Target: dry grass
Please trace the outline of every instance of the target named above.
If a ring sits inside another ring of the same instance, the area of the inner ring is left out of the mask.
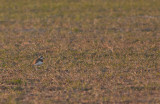
[[[159,65],[160,61],[160,52],[159,48],[160,44],[160,0],[154,0],[89,0],[47,0],[49,1],[41,0],[1,0],[0,3],[0,55],[0,104],[34,104],[73,103],[89,103],[93,104],[102,103],[114,103],[118,104],[141,103],[160,103],[160,69]],[[37,72],[31,65],[32,61],[40,55],[45,57],[44,63]]]

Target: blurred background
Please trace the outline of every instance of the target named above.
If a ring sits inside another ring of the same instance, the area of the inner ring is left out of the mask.
[[[160,52],[159,48],[160,44],[160,0],[46,0],[0,0],[0,104],[32,104],[75,103],[127,103],[160,103],[160,80],[160,69],[159,65],[160,59]],[[40,70],[35,71],[31,64],[33,60],[41,55],[45,57],[44,64],[38,68]]]

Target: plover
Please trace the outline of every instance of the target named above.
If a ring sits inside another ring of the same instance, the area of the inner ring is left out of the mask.
[[[37,66],[41,66],[39,65],[43,64],[43,59],[44,59],[42,55],[40,58],[39,56],[39,58],[34,60],[32,64],[32,65]]]

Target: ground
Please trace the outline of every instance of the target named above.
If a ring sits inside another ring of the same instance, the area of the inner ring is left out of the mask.
[[[55,103],[60,104],[73,104],[77,103],[90,104],[131,104],[151,104],[160,103],[160,52],[159,48],[160,44],[160,0],[46,0],[1,0],[0,3],[0,104],[51,104]],[[45,57],[43,66],[39,66],[37,71],[32,65],[32,61],[42,55]]]

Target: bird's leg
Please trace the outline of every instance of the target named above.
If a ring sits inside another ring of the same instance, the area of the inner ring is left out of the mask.
[[[37,66],[33,65],[33,67],[36,71],[37,70]]]
[[[36,70],[37,72],[37,66],[35,66]]]

